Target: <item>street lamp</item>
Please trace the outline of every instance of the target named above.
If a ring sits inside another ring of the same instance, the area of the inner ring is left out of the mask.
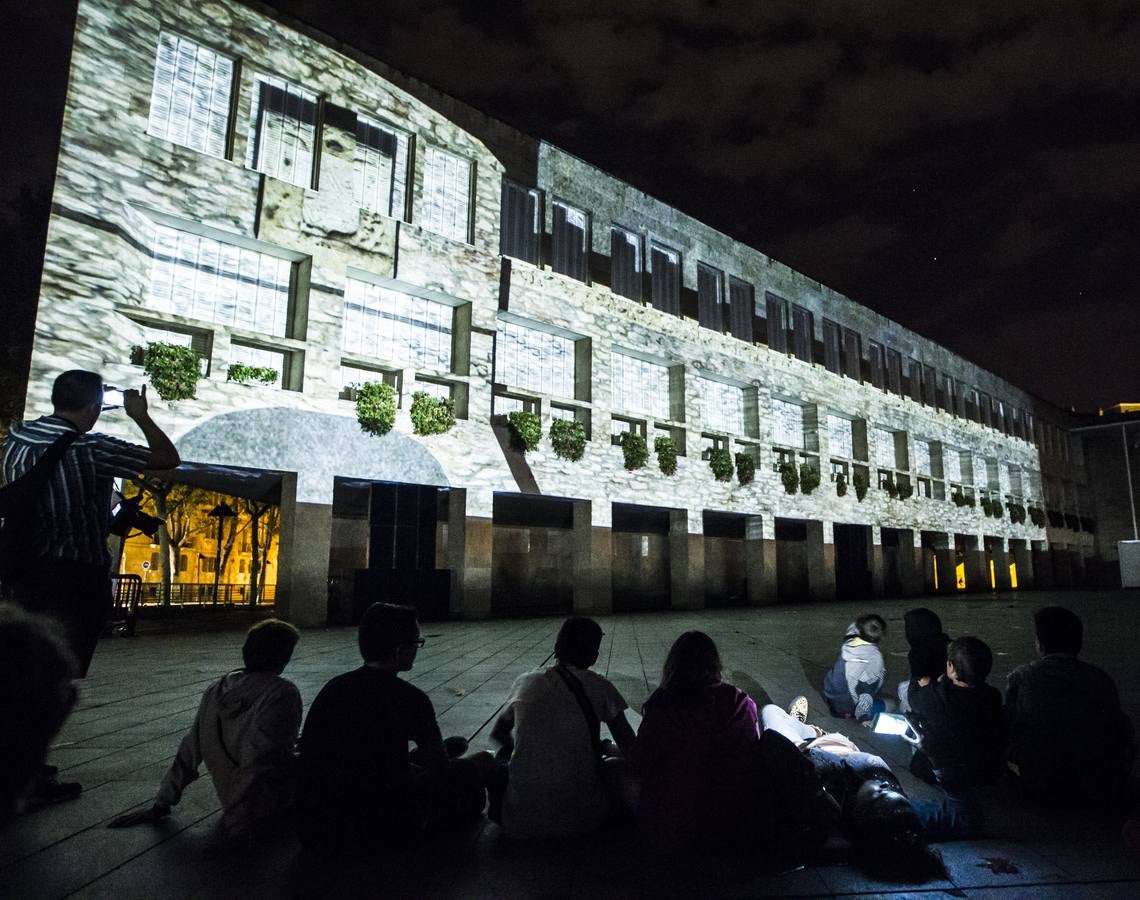
[[[218,600],[222,551],[221,551],[224,520],[237,516],[236,512],[223,501],[217,504],[207,515],[217,520],[216,537],[216,545],[217,549],[215,563],[214,583],[212,604],[217,606]]]

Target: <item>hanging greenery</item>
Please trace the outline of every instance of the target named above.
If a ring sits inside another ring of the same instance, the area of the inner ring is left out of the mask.
[[[145,373],[149,383],[164,401],[196,399],[196,386],[201,377],[199,358],[195,351],[189,347],[162,342],[147,343],[146,348],[132,347],[132,358],[138,358],[140,350]]]
[[[810,463],[805,463],[800,466],[799,478],[800,482],[800,488],[803,494],[808,495],[820,484],[821,480],[819,469]]]
[[[508,423],[511,435],[511,445],[513,449],[524,453],[532,451],[538,447],[542,436],[541,421],[539,416],[535,413],[523,411],[513,411],[508,416]]]
[[[798,492],[800,482],[799,471],[794,461],[785,460],[780,462],[778,468],[784,488],[787,494],[793,495]]]
[[[661,472],[668,477],[674,475],[677,469],[677,461],[678,455],[675,441],[671,437],[655,437],[654,446],[654,451],[658,459],[658,465]]]
[[[724,448],[712,448],[709,452],[709,466],[717,481],[727,482],[731,480],[734,472],[733,460],[730,451]]]
[[[388,433],[393,426],[396,412],[396,392],[391,385],[381,382],[367,382],[357,387],[356,408],[358,423],[363,431],[374,436],[382,436]]]
[[[898,489],[895,483],[893,476],[889,474],[883,479],[881,487],[887,493],[890,498],[897,498],[898,494]]]
[[[264,384],[273,384],[279,376],[279,371],[271,367],[263,367],[253,366],[242,363],[234,363],[227,368],[227,380],[241,384],[246,384],[252,381]]]
[[[587,440],[584,425],[576,420],[570,419],[554,419],[551,424],[549,435],[551,444],[557,457],[573,461],[579,461],[584,454]]]
[[[904,500],[908,499],[914,494],[914,487],[908,479],[904,481],[900,481],[897,486],[898,500]]]
[[[960,508],[968,505],[968,501],[961,488],[956,488],[952,493],[950,498],[954,505]]]
[[[865,470],[857,468],[853,475],[853,483],[858,502],[862,502],[866,495],[869,489],[869,476]]]
[[[989,505],[989,515],[996,519],[1004,518],[1005,508],[1001,500],[996,498],[991,498]]]
[[[451,398],[438,398],[424,391],[416,391],[413,395],[412,403],[409,411],[414,433],[418,435],[429,435],[447,433],[455,424],[454,404]]]
[[[1046,522],[1046,512],[1040,507],[1031,505],[1028,509],[1028,515],[1033,525],[1039,528],[1044,527]]]
[[[747,485],[753,483],[755,476],[755,462],[753,457],[747,453],[736,453],[735,460],[738,482],[742,485]]]
[[[835,483],[837,496],[842,497],[846,495],[848,489],[847,476],[841,472],[836,475]]]
[[[1025,522],[1027,517],[1027,513],[1026,509],[1022,504],[1010,501],[1007,506],[1010,520],[1013,524],[1021,524]]]
[[[623,453],[625,469],[632,471],[644,467],[648,461],[649,455],[646,439],[637,432],[628,431],[621,434],[619,440]]]

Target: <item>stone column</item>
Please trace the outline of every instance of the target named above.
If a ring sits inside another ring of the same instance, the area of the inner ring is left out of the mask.
[[[332,503],[306,502],[298,499],[298,477],[295,472],[282,475],[276,614],[299,627],[323,626],[327,624],[329,557],[332,528]]]
[[[454,488],[449,491],[448,512],[448,543],[445,553],[448,567],[451,573],[450,611],[453,617],[464,619],[485,618],[491,614],[491,586],[493,531],[491,513],[491,499],[489,492],[483,509],[475,509],[483,515],[468,515],[469,507],[479,505],[469,502],[467,489]]]
[[[690,534],[690,523],[696,524],[702,520],[699,514],[691,515],[685,509],[671,509],[669,513],[670,520],[669,545],[671,589],[670,600],[670,609],[695,609],[704,607],[704,537],[702,533]]]
[[[898,552],[900,588],[904,596],[916,596],[923,593],[924,583],[922,563],[921,532],[911,529],[903,529],[900,533]]]
[[[808,595],[813,600],[836,600],[835,555],[833,523],[829,521],[808,521],[806,547],[808,578]]]
[[[991,590],[988,562],[984,548],[984,535],[970,536],[973,543],[965,551],[966,581],[966,590],[970,592],[987,592]]]
[[[747,582],[747,603],[752,606],[766,605],[776,602],[777,596],[776,545],[774,539],[774,526],[772,518],[765,520],[758,516],[748,516],[745,522],[745,533],[744,554]]]
[[[1002,591],[1010,590],[1012,586],[1009,569],[1009,555],[1007,551],[1007,543],[1005,538],[998,538],[992,541],[988,550],[988,555],[993,564],[993,572],[995,589]]]
[[[1035,585],[1034,559],[1026,541],[1019,541],[1015,544],[1011,541],[1010,556],[1011,560],[1016,564],[1018,583],[1019,589],[1032,589]]]
[[[612,567],[611,506],[608,502],[594,503],[584,500],[574,500],[573,506],[574,571],[573,576],[573,609],[576,614],[595,615],[611,613],[613,609],[612,584]]]
[[[872,577],[872,591],[874,597],[884,597],[884,565],[882,543],[881,527],[877,525],[871,525],[870,565]]]
[[[937,594],[953,594],[957,592],[956,581],[956,570],[955,536],[952,532],[939,539],[940,545],[934,548],[934,556],[938,569],[938,579]]]
[[[1046,541],[1032,541],[1031,557],[1034,576],[1034,587],[1040,589],[1048,589],[1054,587],[1053,566],[1050,550]]]

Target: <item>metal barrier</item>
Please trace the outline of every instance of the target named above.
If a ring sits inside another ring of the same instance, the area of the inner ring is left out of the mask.
[[[141,585],[141,602],[144,607],[163,606],[249,606],[249,584],[218,584],[215,596],[215,586],[212,581],[205,583],[171,583],[169,600],[164,597],[163,585],[155,583]],[[275,585],[270,584],[261,589],[258,596],[258,606],[272,606],[275,602]],[[119,576],[126,577],[138,578],[138,576]]]

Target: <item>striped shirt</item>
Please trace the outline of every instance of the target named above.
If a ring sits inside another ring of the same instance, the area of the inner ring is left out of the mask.
[[[35,526],[34,546],[40,556],[86,563],[109,565],[110,559],[106,540],[110,524],[113,479],[138,475],[150,459],[150,449],[94,432],[77,437],[64,454],[39,502]],[[7,483],[25,474],[56,439],[76,427],[63,419],[50,416],[12,426],[4,444],[0,476]]]

